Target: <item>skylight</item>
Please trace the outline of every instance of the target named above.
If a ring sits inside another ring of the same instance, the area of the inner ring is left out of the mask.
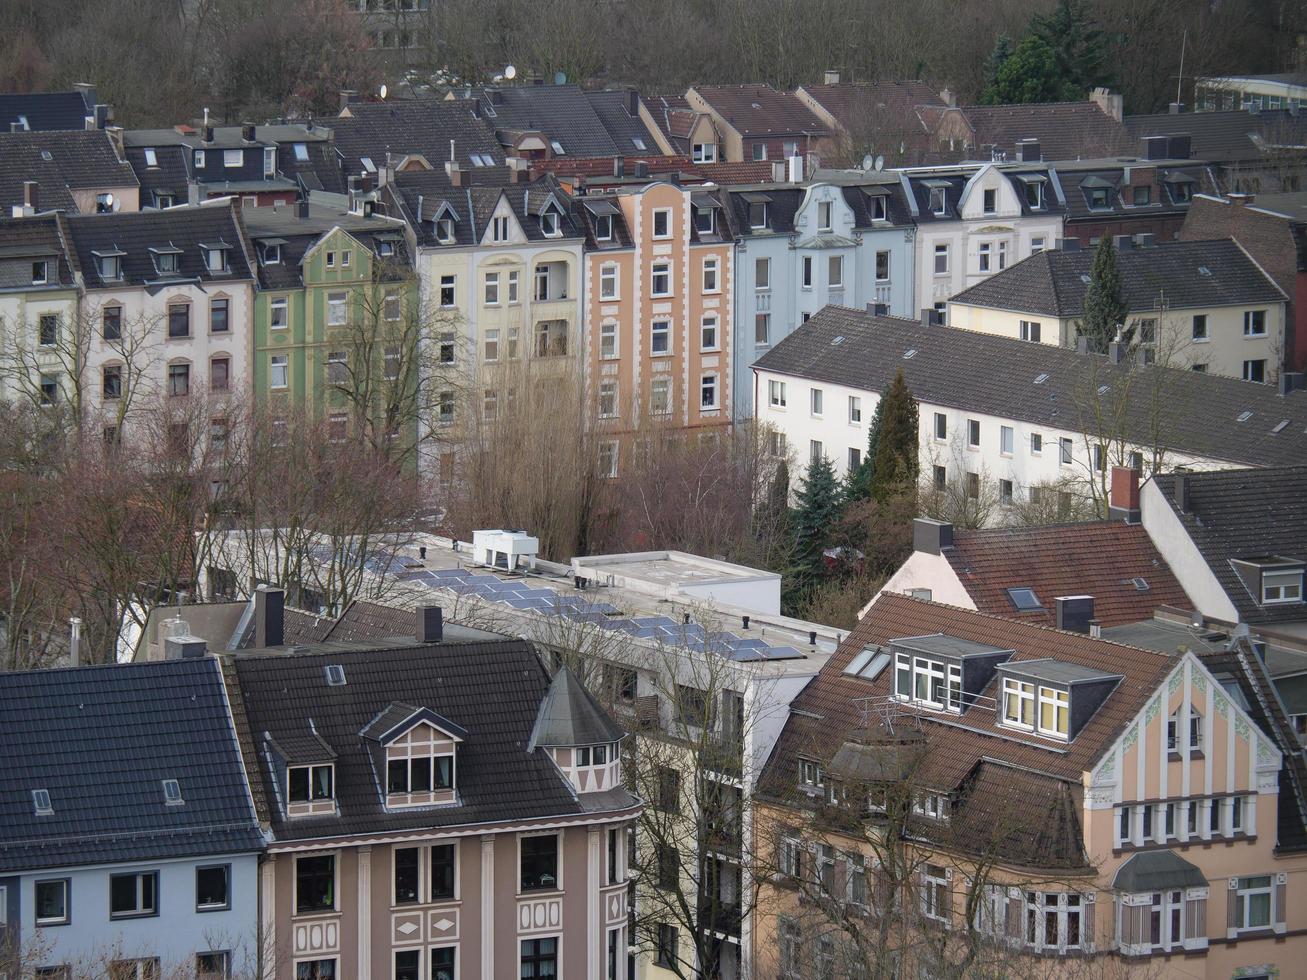
[[[144,159],[148,167],[157,167],[157,157],[155,148],[151,147],[144,148]]]
[[[360,157],[360,163],[367,172],[372,173],[376,173],[376,167],[371,157]]]
[[[1045,383],[1049,377],[1049,373],[1040,373],[1033,382],[1038,385]]]
[[[161,781],[166,805],[173,806],[182,805],[184,801],[181,792],[178,780],[174,779],[165,779]]]
[[[1130,584],[1132,584],[1137,591],[1144,592],[1149,591],[1150,586],[1146,579],[1142,577],[1135,577],[1130,580]]]
[[[331,665],[326,665],[324,670],[328,686],[344,686],[346,682],[345,674],[342,665],[333,664]]]
[[[646,151],[646,146],[643,140],[639,138],[632,138],[632,142],[636,148],[641,151]]]
[[[1285,428],[1286,428],[1289,423],[1289,419],[1284,419],[1277,423],[1271,430],[1272,434],[1277,434]]]
[[[38,789],[32,791],[35,814],[39,816],[49,815],[53,813],[52,804],[48,790],[44,789]]]
[[[565,151],[561,142],[555,140],[551,140],[550,145],[556,155],[565,155]]]
[[[308,161],[309,157],[306,144],[298,142],[293,144],[293,151],[295,159],[302,162]]]
[[[1110,389],[1109,385],[1105,384],[1098,387],[1098,394],[1101,395],[1107,393]]]
[[[843,343],[845,338],[841,334],[832,339],[831,346],[837,346]]]
[[[908,349],[903,355],[903,359],[910,359],[918,353],[917,349]]]
[[[1237,417],[1237,421],[1242,423],[1247,421],[1252,417],[1253,413],[1252,411],[1244,411]]]
[[[1043,608],[1033,589],[1026,587],[1015,587],[1006,590],[1010,599],[1017,610],[1023,612],[1039,610]]]
[[[1209,277],[1212,275],[1211,271],[1208,267],[1204,266],[1199,266],[1197,270],[1200,275],[1205,277]]]
[[[890,654],[877,647],[871,646],[857,653],[843,672],[846,676],[853,676],[873,682],[890,662]]]
[[[1082,282],[1087,285],[1091,283],[1091,277],[1085,273],[1080,276]]]

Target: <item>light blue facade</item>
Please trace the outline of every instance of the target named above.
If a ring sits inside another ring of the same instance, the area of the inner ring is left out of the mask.
[[[106,975],[111,961],[158,958],[162,976],[196,976],[196,954],[228,951],[232,975],[249,975],[258,961],[258,854],[248,853],[88,867],[57,868],[0,878],[11,928],[15,923],[28,968],[69,965],[73,976]],[[115,919],[110,917],[110,879],[113,874],[156,872],[158,876],[157,914]],[[62,879],[68,882],[68,921],[60,926],[36,924],[36,883]],[[197,868],[223,865],[229,866],[228,907],[205,911],[197,909]]]
[[[735,286],[734,414],[737,420],[754,416],[753,362],[827,304],[861,308],[874,303],[884,304],[890,314],[915,318],[914,275],[915,224],[903,219],[907,210],[898,184],[879,183],[852,186],[818,182],[805,187],[785,186],[734,190],[737,252]],[[752,227],[747,200],[748,195],[769,197],[769,227]]]

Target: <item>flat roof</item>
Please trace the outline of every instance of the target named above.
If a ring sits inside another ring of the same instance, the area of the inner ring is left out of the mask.
[[[913,651],[959,659],[971,656],[988,656],[1004,653],[1014,653],[1011,649],[1002,648],[940,633],[913,637],[892,639],[891,646]]]
[[[572,568],[578,572],[589,571],[621,577],[629,585],[636,586],[645,583],[661,587],[730,582],[742,582],[766,580],[779,580],[781,576],[774,572],[676,551],[662,551],[580,557],[572,559]]]
[[[1079,682],[1117,678],[1122,676],[1090,667],[1049,658],[1034,660],[1010,661],[1002,665],[999,669],[1053,683],[1069,685]]]

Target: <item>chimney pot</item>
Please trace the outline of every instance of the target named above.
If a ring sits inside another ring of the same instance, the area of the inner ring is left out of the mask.
[[[817,642],[817,631],[809,631],[809,645],[815,647]]]
[[[742,628],[747,631],[750,627],[750,615],[742,615]]]
[[[1125,358],[1126,350],[1125,343],[1119,340],[1114,340],[1108,344],[1108,355],[1109,361],[1113,364],[1121,364]]]
[[[638,89],[630,89],[627,94],[627,108],[628,114],[632,117],[638,117],[640,101]]]
[[[356,90],[343,89],[339,91],[339,106],[342,111],[354,100],[357,95]]]
[[[255,125],[252,123],[244,123],[242,126],[242,138],[244,142],[255,142]]]
[[[284,590],[261,583],[255,591],[255,646],[259,648],[282,646],[284,641]]]
[[[1102,634],[1102,630],[1101,621],[1096,618],[1089,619],[1089,633],[1092,638],[1101,638]]]
[[[920,517],[913,520],[913,551],[940,556],[943,549],[953,547],[953,527],[951,523]]]
[[[443,636],[443,609],[439,606],[419,606],[416,610],[416,629],[415,634],[417,642],[425,644],[442,642]]]
[[[70,666],[75,667],[80,666],[81,629],[82,625],[82,620],[78,617],[74,617],[69,618],[70,630],[70,654],[69,656]]]

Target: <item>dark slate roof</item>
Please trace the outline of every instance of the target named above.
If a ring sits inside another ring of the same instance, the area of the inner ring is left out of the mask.
[[[796,135],[829,136],[830,129],[803,101],[791,93],[778,91],[769,85],[757,83],[735,84],[737,85],[694,86],[692,90],[700,96],[707,105],[742,136],[753,137]]]
[[[1118,869],[1113,880],[1112,889],[1119,892],[1134,893],[1155,892],[1194,887],[1206,887],[1209,883],[1198,867],[1168,849],[1157,851],[1146,851],[1135,854]]]
[[[1159,475],[1153,479],[1244,622],[1257,625],[1307,620],[1307,607],[1299,603],[1261,607],[1230,564],[1231,559],[1257,558],[1275,555],[1307,560],[1307,464],[1270,469],[1193,472],[1186,475],[1190,505],[1187,512],[1181,513],[1174,499],[1175,475]]]
[[[397,264],[381,270],[374,266],[374,273],[401,274],[401,269],[413,266],[403,225],[398,220],[352,213],[343,207],[319,203],[314,198],[307,218],[301,218],[295,206],[250,208],[241,211],[241,222],[253,246],[252,254],[257,266],[260,287],[264,289],[293,289],[303,286],[302,258],[324,235],[336,228],[345,231],[376,256],[382,241],[389,244],[394,253],[386,261]],[[262,262],[263,242],[280,241],[280,262],[266,263]]]
[[[1295,116],[1284,110],[1263,111],[1256,113],[1238,110],[1172,114],[1153,114],[1129,116],[1124,119],[1124,125],[1135,142],[1134,151],[1143,156],[1145,137],[1167,135],[1189,135],[1191,139],[1191,154],[1193,158],[1220,164],[1226,164],[1259,160],[1263,155],[1262,144],[1297,146],[1307,145],[1307,116]]]
[[[301,141],[291,140],[277,144],[277,168],[280,174],[303,185],[309,191],[325,191],[330,193],[343,194],[347,192],[346,177],[342,168],[343,160],[333,144],[325,141]],[[296,145],[302,145],[309,160],[298,160],[295,150]]]
[[[884,196],[886,200],[886,214],[888,222],[893,225],[913,225],[913,218],[901,182],[870,182],[859,185],[843,185],[842,190],[843,197],[855,215],[855,227],[859,228],[884,227],[883,223],[873,222],[871,201],[873,197]]]
[[[545,697],[541,703],[529,743],[529,747],[567,747],[616,742],[623,738],[625,733],[600,707],[575,676],[566,666],[561,666],[554,676]]]
[[[455,188],[444,170],[401,172],[383,191],[394,204],[397,214],[414,227],[419,245],[437,247],[442,244],[436,239],[434,221],[446,206],[455,216],[455,246],[466,246],[478,244],[502,195],[506,198],[528,240],[543,242],[581,238],[586,231],[577,219],[570,199],[561,189],[556,178],[547,174],[533,180],[513,183],[506,168],[481,168],[465,172],[466,185]],[[560,238],[546,238],[540,227],[538,209],[549,194],[553,194],[562,209]]]
[[[159,199],[158,194],[171,195],[175,204],[188,203],[188,187],[191,177],[191,151],[185,146],[174,144],[154,147],[127,145],[124,152],[140,184],[140,201],[142,208],[156,207]],[[146,160],[146,148],[154,150],[155,166],[151,167]]]
[[[108,134],[102,130],[20,133],[0,133],[0,209],[7,213],[11,206],[23,203],[23,182],[31,180],[38,181],[41,210],[62,209],[73,213],[76,208],[70,189],[135,187],[138,182],[129,164],[119,157]]]
[[[691,106],[683,95],[642,96],[642,101],[656,125],[671,145],[682,153],[688,154],[691,150],[689,137],[696,117],[702,114]]]
[[[614,144],[616,155],[629,156],[633,154],[645,154],[658,151],[657,143],[637,112],[633,116],[629,110],[633,93],[629,90],[607,90],[586,93],[586,98]]]
[[[115,251],[126,253],[120,258],[124,283],[138,285],[183,281],[218,283],[252,279],[254,275],[246,258],[245,238],[232,205],[222,204],[114,214],[78,216],[68,219],[69,232],[88,288],[113,288],[118,282],[101,280],[94,252]],[[180,272],[164,280],[157,272],[150,249],[170,246],[180,250]],[[228,244],[229,273],[214,273],[208,270],[201,244]]]
[[[420,154],[434,167],[439,167],[450,158],[451,139],[458,162],[466,169],[474,166],[470,154],[475,153],[491,157],[497,165],[504,162],[504,154],[490,121],[474,115],[474,103],[468,100],[420,100],[407,102],[351,103],[348,108],[349,115],[330,120],[335,146],[341,156],[343,174],[354,175],[365,172],[361,159],[368,156],[377,168],[384,166],[388,150],[397,162],[404,155]]]
[[[918,401],[1075,431],[1093,428],[1086,419],[1110,408],[1116,416],[1124,384],[1126,405],[1120,416],[1122,438],[1151,447],[1157,437],[1166,448],[1202,457],[1255,466],[1290,465],[1307,454],[1307,389],[1280,398],[1274,387],[1176,369],[1110,363],[1106,357],[965,330],[923,325],[918,321],[877,315],[829,305],[753,363],[754,369],[882,392],[900,368]],[[1289,423],[1277,432],[1272,431],[1282,419]],[[1244,412],[1253,413],[1242,422],[1235,421]],[[1164,408],[1149,407],[1156,398]]]
[[[550,681],[532,646],[525,641],[507,640],[307,654],[235,655],[230,662],[239,684],[232,697],[238,702],[251,743],[259,745],[256,774],[276,839],[287,840],[575,815],[585,811],[547,753],[526,748]],[[375,743],[359,734],[397,701],[432,711],[467,733],[458,749],[457,778],[458,805],[386,813],[370,750]],[[277,770],[263,748],[265,732],[278,744],[284,736],[304,731],[308,718],[335,754],[338,816],[286,819],[278,802]],[[343,686],[328,686],[324,667],[340,664],[347,680]],[[633,799],[625,794],[614,806],[633,805]]]
[[[52,92],[17,94],[0,94],[0,132],[9,133],[12,125],[22,116],[26,118],[27,129],[31,131],[64,131],[85,130],[87,117],[94,115],[94,109],[80,90],[65,92]]]
[[[1008,154],[1008,159],[1015,159],[1016,142],[1027,139],[1038,139],[1043,160],[1050,161],[1106,157],[1130,151],[1131,139],[1124,126],[1101,110],[1096,103],[1078,102],[963,107],[962,112],[975,133],[975,146],[981,147],[993,146]]]
[[[255,851],[263,845],[249,795],[215,659],[205,659],[0,673],[0,779],[0,872]],[[162,780],[178,779],[184,804],[165,806]],[[32,791],[48,789],[53,815],[36,816]]]
[[[604,156],[609,158],[657,151],[657,145],[638,115],[632,116],[627,109],[632,94],[627,90],[587,92],[574,85],[543,85],[480,89],[471,93],[478,101],[483,116],[500,134],[503,141],[512,133],[537,130],[563,147],[563,155],[581,157]],[[634,143],[636,138],[644,143],[643,150]]]
[[[591,194],[575,200],[574,214],[577,224],[584,229],[586,235],[585,250],[590,251],[614,251],[633,247],[634,240],[616,194],[595,195]],[[608,213],[612,219],[612,233],[610,239],[601,241],[595,237],[597,217],[599,212]]]
[[[753,237],[777,234],[782,235],[793,234],[795,227],[795,217],[805,195],[805,189],[791,184],[761,184],[732,187],[723,195],[726,199],[726,209],[736,235],[743,237]],[[764,229],[750,228],[749,211],[751,197],[767,197],[768,226]]]
[[[1057,175],[1064,194],[1068,220],[1100,221],[1124,218],[1148,219],[1161,215],[1184,214],[1189,210],[1189,201],[1175,201],[1167,189],[1165,177],[1185,176],[1193,179],[1193,192],[1215,193],[1218,188],[1208,165],[1195,161],[1140,164],[1108,161],[1102,161],[1093,166],[1057,167]],[[1134,205],[1132,188],[1143,185],[1141,174],[1145,171],[1152,171],[1150,186],[1150,204]],[[1091,207],[1090,187],[1108,185],[1107,207]]]
[[[68,251],[62,218],[55,213],[18,218],[0,218],[0,291],[11,289],[32,292],[45,288],[55,289],[72,287],[75,281]],[[32,264],[33,260],[46,260],[48,287],[32,286]]]
[[[1130,310],[1135,314],[1158,309],[1163,296],[1169,309],[1281,303],[1287,299],[1277,285],[1232,238],[1211,241],[1175,242],[1117,250],[1116,260]],[[1064,318],[1082,315],[1095,250],[1079,249],[1071,251],[1049,250],[1037,253],[955,295],[950,302]]]

